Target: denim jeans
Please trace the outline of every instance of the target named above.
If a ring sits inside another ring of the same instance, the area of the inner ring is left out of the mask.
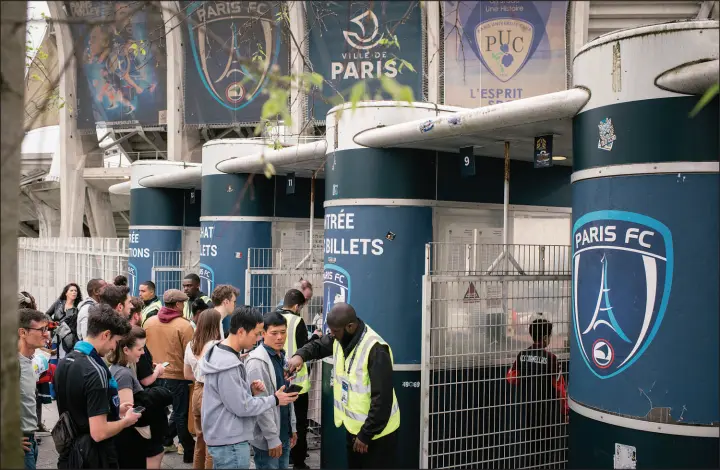
[[[30,450],[24,452],[24,466],[25,470],[35,470],[37,462],[38,456],[38,449],[37,442],[34,436],[24,435],[29,438],[30,442]]]
[[[213,469],[246,469],[250,468],[250,445],[246,442],[242,442],[234,444],[221,446],[208,446],[207,450],[210,454],[213,460]]]
[[[290,439],[288,438],[282,441],[282,455],[278,458],[271,458],[268,450],[263,450],[253,446],[254,454],[254,460],[256,469],[288,469],[289,465],[290,447]]]

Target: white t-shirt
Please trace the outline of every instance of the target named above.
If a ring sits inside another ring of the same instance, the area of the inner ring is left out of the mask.
[[[196,381],[204,384],[204,376],[199,374],[198,364],[202,359],[210,347],[215,344],[221,342],[217,340],[213,340],[206,343],[202,350],[199,358],[194,355],[192,351],[192,346],[193,342],[191,340],[187,345],[185,350],[184,359],[184,364],[190,366]]]

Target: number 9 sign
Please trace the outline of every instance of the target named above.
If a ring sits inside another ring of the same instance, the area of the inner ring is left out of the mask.
[[[461,173],[462,177],[468,177],[476,175],[475,164],[475,158],[473,152],[473,147],[465,147],[460,149],[460,153],[462,160]]]

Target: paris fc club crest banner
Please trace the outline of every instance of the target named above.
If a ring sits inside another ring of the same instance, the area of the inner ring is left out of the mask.
[[[288,39],[286,32],[286,21],[280,11],[280,2],[248,1],[219,2],[211,1],[182,1],[181,6],[186,18],[183,23],[185,59],[185,123],[189,125],[230,125],[242,122],[260,122],[262,108],[269,96],[264,93],[271,72],[287,76],[289,67]]]
[[[165,33],[160,6],[149,2],[70,1],[66,3],[66,9],[69,17],[99,24],[74,23],[70,25],[76,50],[78,95],[77,108],[78,129],[95,132],[96,125],[117,128],[166,124],[166,64]]]
[[[336,105],[349,100],[352,86],[365,79],[367,93],[371,98],[381,91],[380,78],[384,76],[394,79],[398,84],[411,86],[415,101],[422,101],[423,39],[421,6],[418,1],[306,1],[307,8],[309,37],[309,58],[313,71],[325,78],[322,91],[315,90],[310,98],[308,113],[311,119],[324,121],[329,110]]]
[[[443,14],[445,35],[445,104],[466,107],[480,107],[560,91],[566,89],[566,61],[565,26],[568,1],[445,1]]]
[[[642,355],[651,343],[662,324],[671,291],[674,261],[672,236],[670,230],[658,220],[637,213],[620,211],[598,211],[584,215],[575,223],[573,237],[573,317],[574,333],[583,359],[590,371],[602,380],[616,376],[632,366]]]

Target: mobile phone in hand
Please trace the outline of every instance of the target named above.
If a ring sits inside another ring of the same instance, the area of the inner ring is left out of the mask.
[[[141,406],[137,406],[132,409],[134,413],[138,413],[139,414],[143,413],[145,411],[145,407]]]
[[[167,367],[171,364],[167,361],[160,364],[164,367]]]
[[[286,393],[299,393],[302,389],[302,387],[296,384],[290,384],[285,390]]]

